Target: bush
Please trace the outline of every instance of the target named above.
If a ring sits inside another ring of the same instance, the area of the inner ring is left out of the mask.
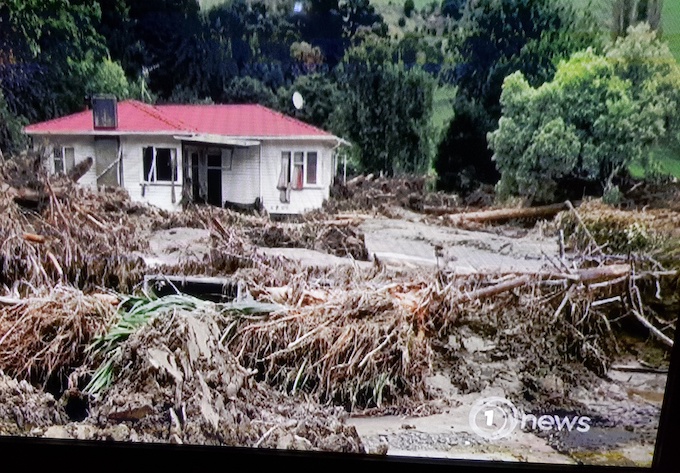
[[[613,187],[613,180],[625,172],[631,163],[638,162],[650,146],[667,137],[670,130],[667,125],[677,122],[678,84],[680,84],[680,69],[676,63],[657,72],[645,71],[641,74],[639,68],[625,67],[628,60],[622,54],[615,58],[598,55],[590,49],[573,55],[570,59],[559,64],[554,79],[538,87],[532,87],[520,72],[513,73],[505,79],[501,99],[503,113],[496,130],[488,136],[501,177],[497,190],[501,198],[516,194],[537,202],[561,200],[569,182],[581,181],[586,184],[596,184],[597,195],[607,189],[607,200],[615,204],[620,192]],[[637,51],[646,45],[638,38],[632,38]],[[658,86],[664,82],[677,84],[673,87]],[[640,63],[636,56],[630,56],[634,65]],[[637,81],[629,79],[636,72]]]
[[[415,8],[414,0],[405,0],[403,10],[405,16],[409,18],[410,18]]]
[[[406,24],[406,20],[404,16],[400,17],[398,21],[398,25],[403,28]]]

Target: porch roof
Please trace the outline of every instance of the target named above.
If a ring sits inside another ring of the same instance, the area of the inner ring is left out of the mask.
[[[191,135],[174,135],[173,138],[185,142],[208,144],[214,144],[231,146],[235,147],[244,148],[255,146],[258,146],[261,142],[257,140],[232,138],[220,135],[210,134],[195,134]]]

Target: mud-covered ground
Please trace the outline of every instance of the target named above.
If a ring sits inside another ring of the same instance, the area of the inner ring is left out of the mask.
[[[647,226],[661,225],[676,231],[676,211],[626,213],[596,203],[581,214],[592,230],[567,247],[556,222],[453,225],[437,213],[460,211],[458,198],[423,192],[423,181],[365,181],[354,183],[360,193],[331,201],[328,208],[300,219],[279,221],[204,207],[173,214],[130,202],[122,191],[91,192],[70,183],[29,210],[9,194],[1,196],[0,257],[0,361],[8,376],[0,374],[0,434],[73,439],[154,442],[521,461],[645,465],[650,464],[665,382],[668,350],[629,314],[638,309],[670,336],[678,308],[676,277],[661,283],[655,274],[667,260],[639,259],[633,284],[632,267],[605,253],[592,235],[623,247],[632,242],[637,250],[658,242]],[[471,409],[487,398],[505,399],[521,413],[588,420],[588,431],[519,428],[491,441],[470,418]],[[140,292],[145,274],[229,280],[238,286],[236,303],[230,307],[180,295],[156,299]],[[91,345],[94,341],[111,350],[98,352]],[[608,226],[597,226],[601,215],[608,217]],[[639,218],[643,225],[630,225],[630,218]]]

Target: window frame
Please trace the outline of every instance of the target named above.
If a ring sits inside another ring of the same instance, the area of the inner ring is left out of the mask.
[[[177,184],[179,181],[179,172],[177,158],[177,148],[156,146],[142,146],[142,175],[141,184],[148,185],[166,185]],[[157,162],[158,150],[169,151],[171,179],[158,179],[158,169]],[[149,165],[149,172],[146,172],[146,150],[151,149],[151,162]]]
[[[63,146],[53,146],[52,166],[55,174],[60,173],[66,174],[75,167],[75,147],[71,146]],[[70,158],[70,163],[68,162],[66,150],[71,150],[72,155]],[[57,168],[57,162],[59,162],[61,168],[59,171]]]
[[[281,149],[281,166],[283,166],[283,161],[286,159],[285,155],[288,155],[288,180],[291,190],[318,189],[324,187],[320,182],[320,157],[321,153],[317,150],[304,150],[292,149]],[[310,171],[309,160],[310,154],[315,156],[315,177],[314,182],[310,182],[309,169]],[[294,182],[296,174],[296,167],[299,167],[302,175],[302,186],[296,186]],[[299,160],[300,155],[302,155],[302,161]]]

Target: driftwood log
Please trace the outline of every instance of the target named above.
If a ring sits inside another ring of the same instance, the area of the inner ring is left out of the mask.
[[[547,218],[555,216],[558,213],[569,208],[567,203],[560,203],[551,205],[523,208],[500,209],[445,215],[446,220],[455,225],[469,222],[482,223],[501,222],[515,219],[542,218]]]
[[[78,182],[91,168],[94,162],[93,157],[87,157],[86,159],[80,162],[70,169],[67,174],[68,178],[74,182]]]

